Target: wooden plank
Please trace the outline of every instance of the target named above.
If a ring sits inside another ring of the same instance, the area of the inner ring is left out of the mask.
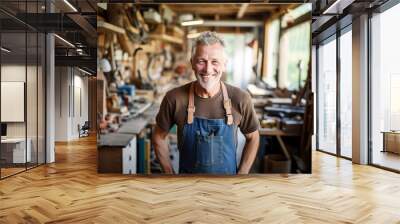
[[[138,134],[147,126],[148,122],[148,120],[143,118],[134,118],[122,124],[122,126],[118,131],[118,133],[129,134]]]
[[[122,173],[122,147],[121,147],[115,146],[117,147],[99,147],[98,150],[98,172],[101,173]]]
[[[163,35],[155,34],[150,34],[149,37],[150,38],[156,39],[172,43],[182,45],[183,43],[183,39],[179,38],[164,34]]]
[[[151,152],[151,140],[149,139],[145,139],[145,173],[147,174],[151,174],[151,162],[150,158]]]
[[[107,22],[103,21],[98,21],[97,23],[97,27],[98,31],[105,31],[105,32],[109,31],[120,34],[124,34],[126,33],[125,29],[122,28]]]
[[[134,135],[132,134],[111,133],[110,133],[106,134],[101,134],[98,143],[98,147],[108,146],[112,146],[117,147],[115,146],[123,147],[127,146],[129,143],[134,137]]]
[[[136,28],[132,26],[127,26],[126,29],[131,32],[137,34],[139,34],[139,30]]]
[[[154,43],[154,41],[152,41],[151,44],[143,44],[139,45],[140,49],[141,47],[145,53],[146,52],[153,53],[157,51],[156,46]]]

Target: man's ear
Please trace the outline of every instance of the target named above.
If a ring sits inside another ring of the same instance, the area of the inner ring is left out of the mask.
[[[194,69],[193,57],[191,57],[190,61],[192,69]]]

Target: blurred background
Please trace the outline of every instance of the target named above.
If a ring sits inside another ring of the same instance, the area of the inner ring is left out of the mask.
[[[97,20],[98,32],[98,81],[100,88],[102,103],[98,108],[99,124],[99,172],[109,172],[108,164],[110,149],[132,137],[131,141],[136,141],[135,155],[136,169],[129,171],[139,173],[157,173],[161,171],[158,163],[155,159],[150,136],[155,124],[154,119],[164,94],[173,88],[195,80],[190,64],[191,50],[193,41],[203,31],[215,31],[225,40],[228,57],[227,71],[222,80],[251,93],[260,124],[261,144],[252,172],[310,173],[311,169],[311,139],[313,118],[311,84],[311,16],[312,4],[157,4],[114,4],[99,3]],[[177,148],[176,126],[170,130],[169,141],[170,152],[175,171],[178,171],[179,152]],[[237,155],[239,163],[245,141],[244,136],[240,134]],[[121,138],[121,142],[117,142],[116,138]]]

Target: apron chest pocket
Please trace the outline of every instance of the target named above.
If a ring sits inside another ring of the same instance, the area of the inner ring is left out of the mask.
[[[223,136],[216,136],[212,135],[208,136],[204,136],[197,134],[196,135],[196,141],[195,145],[196,153],[196,165],[197,167],[202,166],[211,166],[216,165],[222,163],[222,157],[221,159],[223,152],[222,153],[223,141]]]

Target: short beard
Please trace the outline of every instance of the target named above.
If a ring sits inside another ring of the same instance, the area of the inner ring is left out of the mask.
[[[210,91],[218,85],[220,81],[220,79],[218,79],[218,74],[212,79],[216,79],[210,82],[210,80],[207,82],[203,82],[203,81],[200,74],[196,74],[196,76],[197,80],[201,87],[207,91]],[[211,76],[213,76],[212,74]]]

